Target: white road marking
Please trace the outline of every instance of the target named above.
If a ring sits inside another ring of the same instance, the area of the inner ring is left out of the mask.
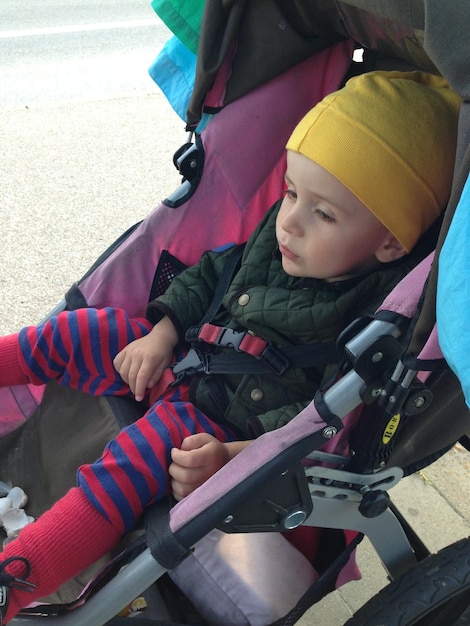
[[[31,29],[21,29],[4,31],[0,31],[0,39],[49,35],[105,30],[144,27],[155,26],[159,25],[159,17],[151,19],[132,20],[124,21],[97,23],[71,25],[67,26],[47,27]]]

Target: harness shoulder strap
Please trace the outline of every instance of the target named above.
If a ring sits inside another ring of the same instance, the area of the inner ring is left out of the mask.
[[[222,303],[222,301],[227,291],[231,281],[234,275],[240,266],[241,260],[246,244],[235,245],[228,258],[220,276],[214,294],[213,299],[209,307],[201,321],[200,326],[211,321],[216,314]]]
[[[198,326],[189,328],[186,334],[186,340],[194,345],[185,357],[172,368],[178,382],[184,376],[202,372],[210,374],[242,373],[246,374],[267,373],[282,375],[289,366],[302,368],[317,367],[340,362],[341,358],[335,342],[320,343],[316,346],[302,345],[291,346],[280,350],[271,344],[246,332],[239,332],[226,328],[214,326],[210,323],[219,309],[233,277],[240,265],[245,245],[241,244],[234,247],[228,258],[219,278],[212,301]],[[200,350],[195,346],[203,346],[216,345],[220,347],[230,347],[234,349],[233,354],[214,354],[206,349]]]

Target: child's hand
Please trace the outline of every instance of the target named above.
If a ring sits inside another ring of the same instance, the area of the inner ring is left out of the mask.
[[[173,350],[177,343],[178,339],[176,331],[169,318],[164,318],[152,330],[149,334],[128,344],[115,358],[113,362],[114,366],[121,377],[129,386],[137,401],[141,401],[144,397],[146,390],[152,388],[159,380],[164,370],[171,363]]]
[[[173,448],[171,452],[172,462],[169,467],[169,472],[171,479],[171,486],[174,497],[178,500],[182,499],[202,484],[230,460],[230,454],[226,444],[219,441],[207,433],[200,433],[185,438],[182,443],[181,449]]]

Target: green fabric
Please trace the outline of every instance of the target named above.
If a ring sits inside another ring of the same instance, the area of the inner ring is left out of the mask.
[[[156,13],[168,27],[185,46],[195,54],[197,54],[202,17],[204,6],[204,0],[151,0],[151,5]]]
[[[289,345],[310,344],[313,351],[319,342],[334,341],[341,330],[358,317],[374,312],[385,296],[416,262],[409,257],[397,264],[385,265],[375,272],[347,281],[328,283],[320,280],[291,277],[283,271],[275,235],[275,223],[280,203],[275,204],[247,243],[240,268],[233,279],[213,323],[237,330],[246,329],[281,348]],[[194,394],[192,401],[211,418],[219,421],[224,418],[239,428],[249,437],[253,429],[257,433],[278,428],[291,419],[311,400],[324,375],[325,371],[311,368],[307,371],[291,367],[281,377],[274,375],[221,375],[228,404],[224,415],[220,414],[210,388],[211,380],[202,376],[192,386]],[[207,252],[199,263],[186,270],[175,279],[165,294],[149,305],[148,317],[154,322],[163,314],[170,315],[183,337],[186,329],[199,324],[211,302],[216,285],[229,251],[222,253]],[[238,300],[241,295],[249,296],[248,303]]]

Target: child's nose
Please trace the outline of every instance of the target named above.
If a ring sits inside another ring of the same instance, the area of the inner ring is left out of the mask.
[[[302,231],[301,225],[300,214],[301,212],[297,202],[293,206],[289,207],[289,209],[284,213],[282,222],[281,223],[283,229],[288,233],[296,235],[300,235]]]

